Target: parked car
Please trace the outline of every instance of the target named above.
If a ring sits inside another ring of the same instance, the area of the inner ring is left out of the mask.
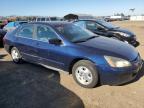
[[[9,32],[15,29],[22,24],[27,23],[26,21],[16,21],[14,22],[10,22],[6,25],[2,28],[4,29],[0,29],[0,45],[3,45],[3,38],[7,32]]]
[[[25,23],[27,23],[27,21],[13,21],[15,22],[10,22],[6,25],[5,25],[3,29],[7,31],[11,31],[15,29],[19,26]]]
[[[74,79],[77,83],[83,87],[91,88],[96,86],[99,82],[102,84],[116,85],[124,83],[130,81],[135,78],[142,66],[142,62],[141,58],[139,54],[134,47],[130,45],[123,42],[108,38],[100,36],[98,36],[91,32],[87,30],[68,22],[55,22],[39,23],[34,22],[32,23],[28,23],[23,25],[19,27],[11,33],[7,33],[5,37],[4,36],[5,49],[11,54],[12,58],[15,63],[22,63],[23,60],[39,64],[43,66],[54,70],[67,72],[72,73]]]
[[[74,22],[74,24],[87,29],[91,31],[96,34],[112,38],[128,43],[136,47],[140,44],[139,43],[136,38],[136,35],[130,31],[119,27],[112,24],[103,20],[78,20]]]
[[[3,46],[3,38],[6,33],[6,31],[2,29],[0,29],[0,46]]]
[[[54,21],[60,21],[62,19],[58,17],[37,17],[36,20],[36,22],[41,22]]]
[[[0,21],[0,29],[4,29],[2,28],[9,22],[6,20],[2,21]]]

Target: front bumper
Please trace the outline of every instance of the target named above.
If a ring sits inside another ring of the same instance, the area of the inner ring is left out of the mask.
[[[138,41],[134,40],[130,41],[128,41],[129,43],[130,44],[134,46],[134,47],[138,47],[140,44]]]
[[[141,44],[137,41],[136,36],[132,36],[128,38],[123,39],[125,40],[130,44],[134,46],[135,47],[137,47]]]
[[[120,85],[131,81],[136,78],[136,77],[143,65],[143,61],[139,58],[137,56],[137,59],[133,61],[132,62],[132,67],[130,68],[116,69],[118,68],[110,68],[112,67],[105,65],[104,67],[104,65],[99,67],[98,69],[100,76],[100,83],[103,85]]]

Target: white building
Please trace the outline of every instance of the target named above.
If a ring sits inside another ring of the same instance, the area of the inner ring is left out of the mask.
[[[144,21],[144,16],[131,16],[130,19],[132,21]]]

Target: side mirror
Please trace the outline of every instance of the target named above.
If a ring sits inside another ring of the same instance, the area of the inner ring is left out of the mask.
[[[62,44],[62,41],[59,39],[49,39],[49,44],[60,45]]]

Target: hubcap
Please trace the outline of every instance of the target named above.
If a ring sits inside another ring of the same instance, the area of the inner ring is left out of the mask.
[[[76,77],[79,82],[84,85],[89,85],[92,81],[93,79],[91,71],[86,67],[85,66],[81,66],[77,68],[75,72]]]
[[[17,62],[19,59],[19,55],[17,51],[15,50],[12,51],[12,56],[13,60]]]

